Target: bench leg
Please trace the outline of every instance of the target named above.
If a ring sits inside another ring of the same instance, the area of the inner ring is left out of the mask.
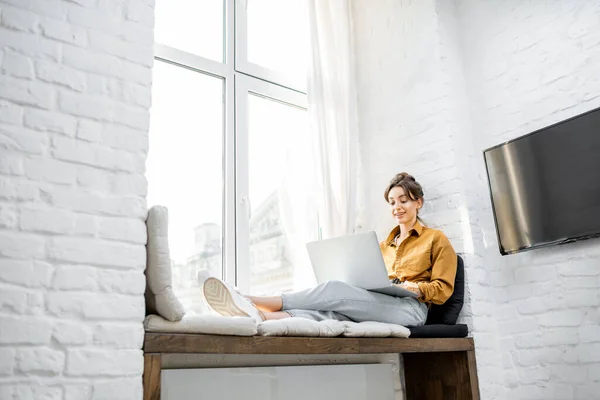
[[[144,361],[143,384],[143,400],[160,400],[161,396],[161,354],[144,354]]]
[[[415,353],[403,354],[407,400],[427,399],[432,400],[480,400],[474,351],[461,351],[459,352]]]

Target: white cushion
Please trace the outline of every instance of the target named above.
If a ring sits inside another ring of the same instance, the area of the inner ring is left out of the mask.
[[[340,336],[353,337],[409,337],[410,331],[403,326],[376,322],[363,322],[359,323],[333,320],[316,321],[295,317],[278,320],[270,320],[262,322],[257,325],[253,318],[245,317],[231,317],[201,314],[187,314],[181,321],[170,322],[156,315],[148,315],[143,323],[147,332],[194,333],[227,335],[248,336],[258,335],[265,336],[291,336],[332,337]]]
[[[343,335],[347,337],[400,337],[407,338],[410,334],[410,329],[400,325],[369,321],[357,323],[344,321],[345,329]]]
[[[258,325],[258,334],[264,336],[298,336],[333,337],[341,335],[344,331],[345,327],[342,322],[335,320],[331,320],[317,321],[301,318],[292,317],[279,320],[269,320],[262,322]]]
[[[347,337],[400,337],[407,338],[410,334],[410,330],[404,326],[370,321],[358,323],[346,321],[329,320],[315,321],[307,319],[293,317],[276,320],[272,320],[261,322],[258,326],[258,334],[265,336],[301,336],[324,337],[346,336]]]
[[[232,317],[198,314],[187,314],[179,321],[173,322],[167,321],[159,316],[155,315],[150,315],[145,318],[144,323],[145,330],[148,332],[188,333],[216,334],[221,335],[252,336],[257,335],[257,327],[254,319],[246,317]]]
[[[154,206],[149,210],[146,224],[148,233],[146,277],[147,284],[146,289],[146,304],[147,314],[157,314],[170,321],[176,321],[181,320],[185,313],[184,308],[173,292],[172,284],[171,263],[168,239],[168,211],[166,207],[162,206]]]

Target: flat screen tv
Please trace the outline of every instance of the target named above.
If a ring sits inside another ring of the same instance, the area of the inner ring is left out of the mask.
[[[493,211],[501,254],[505,255],[536,248],[600,236],[600,112],[599,108],[488,149],[484,153]]]

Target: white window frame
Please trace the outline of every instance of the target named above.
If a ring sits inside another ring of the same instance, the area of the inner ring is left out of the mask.
[[[238,205],[237,217],[238,241],[237,264],[243,267],[238,269],[237,285],[243,292],[248,293],[250,286],[250,249],[249,245],[250,221],[249,180],[249,125],[248,104],[249,96],[255,95],[279,102],[289,106],[307,109],[307,95],[252,77],[241,74],[236,76],[236,90],[235,94],[236,110],[236,154],[238,154],[236,168],[237,185],[236,190],[236,201]]]
[[[224,59],[223,63],[158,43],[154,45],[155,59],[224,79],[223,175],[224,185],[223,189],[222,244],[223,280],[248,291],[250,280],[249,222],[250,218],[248,162],[248,95],[254,94],[300,108],[307,109],[307,95],[290,87],[304,87],[288,76],[248,62],[246,47],[246,0],[224,0]]]

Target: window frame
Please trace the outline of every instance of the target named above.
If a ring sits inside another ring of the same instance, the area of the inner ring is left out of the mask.
[[[307,97],[305,93],[292,87],[302,87],[287,75],[247,62],[246,34],[246,0],[223,0],[224,36],[223,63],[159,43],[154,44],[154,59],[223,79],[224,84],[223,115],[224,120],[223,145],[223,183],[222,200],[223,204],[222,227],[222,276],[225,281],[239,287],[243,290],[248,288],[250,283],[249,210],[249,186],[248,163],[249,159],[248,112],[248,96],[257,95],[292,106],[307,109]]]
[[[249,196],[249,125],[248,102],[251,95],[263,97],[269,100],[278,102],[288,106],[300,108],[306,110],[308,105],[307,95],[275,84],[242,74],[242,76],[236,76],[235,109],[236,117],[236,154],[238,154],[236,168],[236,202],[239,206],[236,216],[236,224],[238,231],[237,264],[243,268],[238,268],[236,285],[245,293],[249,293],[250,283],[250,247],[249,243],[250,229],[250,212],[251,206]]]

